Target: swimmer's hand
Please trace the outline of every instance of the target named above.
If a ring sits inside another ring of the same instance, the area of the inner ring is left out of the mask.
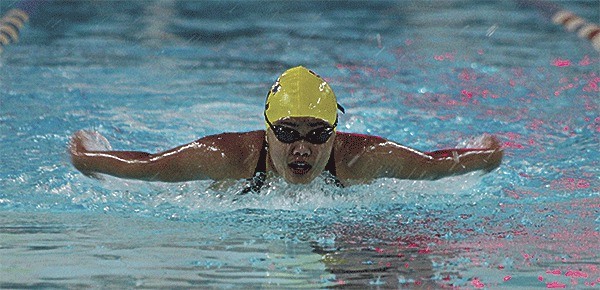
[[[86,131],[82,130],[75,133],[72,137],[69,144],[68,150],[70,154],[72,164],[81,172],[85,175],[93,178],[100,179],[100,176],[89,169],[89,164],[86,163],[84,158],[86,154],[94,151],[96,152],[101,151],[110,151],[112,148],[108,140],[99,133],[94,131]]]
[[[436,179],[448,176],[462,174],[472,171],[481,170],[487,174],[497,168],[501,163],[503,155],[503,150],[497,138],[491,135],[486,134],[478,138],[470,140],[458,146],[463,148],[439,150],[431,152],[426,152],[425,155],[434,159],[430,162],[428,161],[424,164],[420,164],[421,168],[425,168],[422,175],[430,179]],[[412,166],[412,168],[418,168],[419,164]]]
[[[483,170],[486,172],[490,172],[497,168],[501,163],[503,156],[503,149],[499,141],[495,136],[486,134],[481,138],[481,143],[486,150],[490,152],[488,156],[483,158],[487,165]]]

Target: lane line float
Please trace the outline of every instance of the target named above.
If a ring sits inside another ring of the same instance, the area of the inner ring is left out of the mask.
[[[521,5],[531,7],[536,9],[544,16],[550,20],[555,24],[563,26],[568,32],[575,33],[581,38],[590,41],[593,47],[600,53],[600,25],[589,21],[568,10],[566,10],[556,4],[543,0],[516,0]]]
[[[8,13],[0,19],[0,53],[2,52],[4,47],[12,43],[17,43],[19,39],[20,30],[24,27],[25,23],[30,19],[27,13],[20,9],[16,8],[8,11]]]

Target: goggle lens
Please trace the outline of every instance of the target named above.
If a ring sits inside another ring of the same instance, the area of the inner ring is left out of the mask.
[[[284,126],[274,125],[270,124],[271,128],[273,131],[277,139],[281,142],[289,144],[302,140],[305,140],[313,144],[322,144],[326,142],[330,138],[334,131],[332,127],[323,127],[312,130],[303,137],[297,130]]]
[[[284,143],[289,144],[302,140],[305,140],[313,144],[322,144],[326,142],[333,135],[335,126],[337,125],[337,117],[333,126],[326,126],[322,127],[312,130],[303,136],[296,130],[292,128],[285,126],[277,125],[273,125],[268,119],[265,110],[265,119],[279,141]]]

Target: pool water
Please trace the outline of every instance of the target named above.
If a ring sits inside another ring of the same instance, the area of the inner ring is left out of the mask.
[[[44,1],[21,33],[20,41],[5,48],[0,63],[0,288],[321,288],[343,286],[362,288],[597,288],[600,284],[600,111],[599,106],[600,58],[589,42],[551,23],[535,10],[507,1],[248,2],[244,1]],[[484,176],[478,172],[435,181],[377,180],[373,183],[341,189],[328,187],[321,178],[306,186],[293,186],[275,178],[262,193],[235,198],[235,189],[216,189],[210,181],[178,183],[152,183],[105,177],[100,180],[84,177],[70,165],[66,149],[70,135],[79,129],[97,130],[108,138],[115,149],[155,152],[171,148],[209,134],[264,129],[262,111],[267,90],[282,71],[301,64],[326,77],[347,113],[340,116],[340,131],[378,135],[424,151],[475,144],[484,133],[497,135],[506,150],[502,167]],[[556,2],[590,21],[600,22],[597,0]],[[0,15],[12,7],[12,1],[1,1]]]

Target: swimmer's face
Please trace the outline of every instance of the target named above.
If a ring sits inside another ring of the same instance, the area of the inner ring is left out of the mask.
[[[272,127],[267,129],[267,140],[269,147],[269,155],[273,169],[289,183],[298,184],[305,184],[310,182],[323,172],[328,162],[335,138],[335,134],[331,125],[322,120],[310,117],[289,117],[284,119],[274,122]],[[275,128],[280,137],[279,140],[272,128]],[[304,138],[297,140],[299,136]]]

